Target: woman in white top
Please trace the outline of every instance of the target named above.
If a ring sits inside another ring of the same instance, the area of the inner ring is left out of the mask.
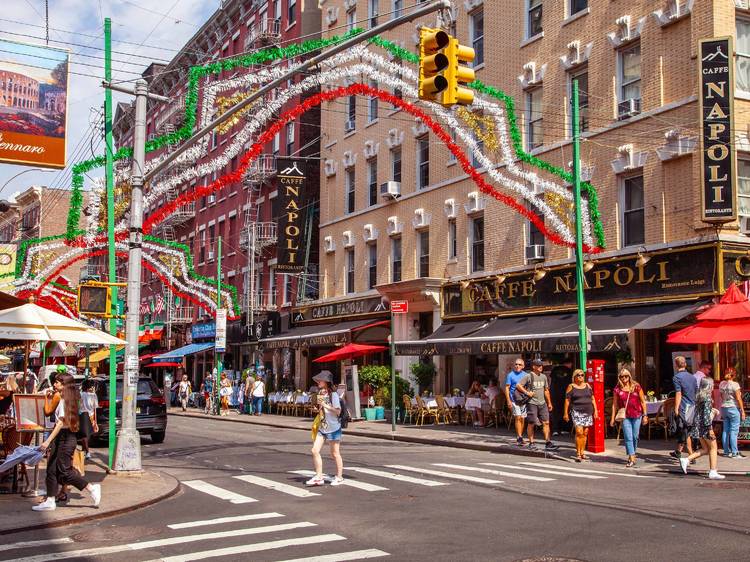
[[[253,383],[251,391],[253,408],[253,414],[258,416],[262,415],[263,402],[265,397],[265,385],[263,380],[259,374],[257,378]]]
[[[323,467],[322,458],[320,453],[324,443],[329,442],[331,450],[331,455],[336,464],[336,475],[331,481],[331,485],[339,485],[343,483],[343,462],[340,452],[340,445],[342,437],[342,429],[339,417],[341,410],[341,401],[333,386],[330,372],[324,371],[312,378],[318,385],[318,393],[317,402],[321,421],[312,449],[315,472],[314,476],[306,482],[306,486],[319,486],[324,485],[325,481],[322,471]]]
[[[83,435],[81,439],[82,447],[85,453],[86,460],[91,458],[89,447],[89,436],[99,431],[96,419],[96,411],[99,407],[98,400],[95,390],[95,383],[91,380],[87,380],[82,385],[80,413],[81,413],[81,434]]]
[[[183,412],[186,411],[189,398],[192,391],[191,385],[186,374],[183,374],[182,379],[178,385],[178,395]]]
[[[745,458],[739,451],[737,442],[740,424],[741,420],[745,420],[745,413],[739,384],[735,381],[736,375],[736,371],[731,367],[725,370],[724,379],[719,385],[719,389],[721,400],[721,411],[723,423],[723,431],[722,435],[723,449],[723,456],[730,457]]]

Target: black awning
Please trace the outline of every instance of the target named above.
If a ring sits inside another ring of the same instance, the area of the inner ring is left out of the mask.
[[[395,342],[396,355],[440,355],[453,353],[450,350],[453,345],[460,346],[463,338],[468,336],[487,326],[491,319],[483,319],[479,320],[471,320],[460,322],[451,322],[441,324],[432,334],[421,340],[401,342]],[[464,353],[462,350],[455,353]],[[439,345],[439,351],[436,346]]]
[[[334,345],[349,342],[351,338],[351,332],[362,329],[368,326],[383,323],[382,319],[361,319],[324,324],[304,325],[295,327],[276,336],[259,340],[264,349],[273,349],[306,347]]]

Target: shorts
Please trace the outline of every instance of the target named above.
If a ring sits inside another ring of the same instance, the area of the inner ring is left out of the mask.
[[[549,422],[549,410],[547,405],[538,405],[529,403],[527,406],[527,415],[526,419],[529,424],[541,425]]]
[[[320,432],[318,433],[323,437],[325,441],[331,441],[340,442],[342,439],[342,429],[340,428],[335,431],[330,433],[326,433]]]
[[[519,405],[514,402],[511,402],[511,408],[513,417],[526,417],[527,413],[527,405]]]

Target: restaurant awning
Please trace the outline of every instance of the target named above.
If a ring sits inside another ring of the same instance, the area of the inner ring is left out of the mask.
[[[89,354],[89,362],[90,366],[98,366],[99,363],[103,361],[108,361],[110,357],[110,351],[109,347],[106,347]],[[123,346],[117,346],[117,356],[121,358],[125,348],[124,344]],[[86,364],[86,360],[85,357],[78,361],[78,368],[84,368]]]
[[[396,355],[437,355],[470,354],[561,353],[579,351],[577,313],[572,312],[557,314],[502,317],[481,321],[476,320],[442,325],[431,335],[421,340],[396,342]],[[673,324],[698,310],[704,303],[693,302],[599,310],[588,312],[586,316],[591,351],[616,351],[628,348],[627,335],[633,329],[656,329]]]
[[[180,362],[184,356],[202,352],[211,349],[216,345],[212,342],[207,343],[193,343],[167,352],[153,357],[153,363],[156,363],[164,361],[169,362]]]
[[[274,337],[266,338],[259,341],[265,349],[296,348],[302,346],[320,346],[333,345],[350,342],[351,333],[373,327],[387,324],[389,320],[368,319],[370,320],[357,320],[345,321],[329,324],[304,325],[295,327]]]

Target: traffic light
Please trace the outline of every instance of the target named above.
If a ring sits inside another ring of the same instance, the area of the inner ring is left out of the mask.
[[[423,100],[434,101],[445,106],[451,106],[457,104],[467,105],[472,103],[474,98],[473,90],[462,86],[475,80],[475,72],[470,68],[461,64],[473,62],[475,56],[474,49],[460,44],[458,40],[441,30],[428,28],[420,28],[419,61],[419,98]]]
[[[91,316],[96,316],[111,317],[111,289],[108,285],[90,284],[83,284],[78,286],[78,307],[79,313]]]

